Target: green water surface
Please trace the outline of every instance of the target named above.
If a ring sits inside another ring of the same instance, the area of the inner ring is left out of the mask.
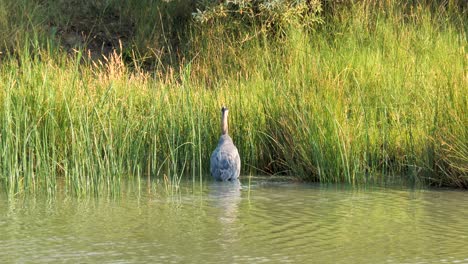
[[[261,181],[253,181],[250,186],[245,182],[240,185],[209,182],[202,184],[183,184],[178,192],[169,193],[161,189],[130,183],[123,186],[121,195],[115,197],[79,198],[59,193],[55,197],[25,196],[10,198],[0,194],[0,263],[357,263],[468,263],[468,192],[452,190],[416,190],[396,188],[310,185],[291,183],[272,183]]]

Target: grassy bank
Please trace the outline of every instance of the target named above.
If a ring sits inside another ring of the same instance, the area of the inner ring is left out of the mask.
[[[115,52],[108,51],[107,56],[99,62],[88,52],[77,47],[67,49],[62,42],[44,36],[40,22],[1,54],[0,82],[0,183],[10,193],[42,191],[53,193],[61,183],[69,192],[79,194],[118,190],[120,178],[135,176],[153,176],[175,187],[183,176],[196,180],[208,175],[209,157],[216,144],[219,133],[220,106],[225,103],[230,109],[230,132],[242,156],[242,174],[287,174],[308,181],[360,183],[390,181],[395,177],[435,185],[468,187],[468,110],[466,36],[467,20],[462,11],[418,5],[413,8],[396,6],[391,9],[378,9],[364,3],[352,5],[351,9],[337,9],[333,16],[323,16],[323,23],[310,30],[291,26],[282,28],[280,34],[273,35],[254,26],[241,30],[224,30],[223,20],[189,27],[185,46],[178,44],[177,52],[166,49],[170,56],[149,56],[155,62],[149,68],[142,54],[141,41],[127,42]],[[145,32],[142,24],[132,22],[136,32]]]

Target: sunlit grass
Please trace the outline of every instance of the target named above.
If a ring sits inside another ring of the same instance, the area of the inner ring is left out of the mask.
[[[70,55],[42,47],[39,39],[33,35],[17,46],[15,54],[3,55],[0,68],[0,182],[6,191],[12,194],[23,192],[41,192],[54,193],[59,187],[58,180],[63,179],[65,191],[79,195],[119,192],[122,177],[156,177],[171,191],[176,191],[182,178],[190,178],[195,182],[208,175],[209,157],[218,140],[220,107],[224,104],[230,107],[230,132],[242,158],[242,174],[285,174],[309,181],[360,183],[389,181],[401,177],[407,181],[467,187],[468,141],[468,105],[466,65],[466,35],[455,16],[454,22],[440,23],[453,18],[444,13],[434,15],[427,9],[415,10],[413,16],[405,17],[397,11],[386,16],[378,12],[372,15],[356,4],[354,13],[344,14],[313,32],[306,32],[293,28],[273,41],[259,33],[255,38],[239,39],[220,30],[221,25],[195,29],[190,39],[197,50],[177,68],[165,67],[164,71],[146,71],[138,67],[129,68],[120,51],[115,52],[102,62],[88,60],[86,51],[76,50]]]

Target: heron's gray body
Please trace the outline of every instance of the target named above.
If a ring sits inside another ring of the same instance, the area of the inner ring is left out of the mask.
[[[229,135],[223,134],[220,138],[217,147],[213,152],[211,156],[210,163],[210,171],[212,175],[216,180],[225,181],[230,181],[237,180],[239,176],[240,172],[241,163],[240,158],[238,151]]]

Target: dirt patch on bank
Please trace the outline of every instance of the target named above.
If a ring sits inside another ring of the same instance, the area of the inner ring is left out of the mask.
[[[57,17],[51,17],[49,27],[53,35],[55,35],[56,39],[63,48],[70,53],[79,48],[83,48],[90,54],[93,59],[99,59],[103,56],[107,56],[116,49],[130,46],[135,33],[135,24],[131,19],[124,16],[119,9],[105,4],[104,1],[93,1],[93,3],[86,1],[73,1],[61,1],[58,5],[54,6],[55,10],[52,14],[57,13]]]

